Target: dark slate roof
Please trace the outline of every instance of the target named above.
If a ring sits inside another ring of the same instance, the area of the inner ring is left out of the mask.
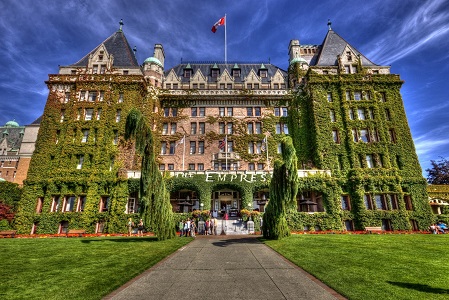
[[[39,117],[30,124],[31,125],[40,125],[41,121],[42,121],[43,115],[42,115]]]
[[[135,56],[122,30],[120,30],[114,33],[103,42],[90,52],[77,62],[70,66],[87,66],[88,62],[89,55],[94,53],[103,44],[104,44],[109,54],[113,54],[114,58],[113,66],[128,67],[140,67]]]
[[[12,148],[12,150],[18,150],[20,147],[22,140],[24,132],[25,127],[24,126],[16,127],[2,127],[4,126],[0,127],[0,144],[6,138],[8,146]]]
[[[355,55],[360,55],[362,61],[362,65],[367,66],[374,66],[376,65],[372,62],[346,41],[335,32],[333,30],[329,30],[324,40],[319,54],[315,64],[317,66],[333,66],[338,65],[337,56],[343,54],[344,49],[347,45],[357,54]]]
[[[243,82],[243,79],[248,76],[251,70],[254,70],[255,74],[259,75],[259,69],[267,70],[268,74],[268,77],[262,78],[262,83],[269,82],[270,78],[279,70],[283,76],[287,76],[287,72],[272,64],[267,62],[265,63],[262,62],[258,63],[248,63],[230,62],[226,63],[208,62],[185,62],[165,71],[166,78],[172,69],[180,79],[181,78],[182,82],[188,82],[191,78],[184,78],[184,70],[189,64],[189,69],[192,69],[192,78],[196,73],[199,68],[201,72],[210,82],[216,79],[211,77],[211,69],[216,65],[220,70],[220,76],[222,75],[225,69],[226,69],[232,78],[232,72],[236,63],[241,72],[241,76],[237,78],[234,77],[234,82]]]

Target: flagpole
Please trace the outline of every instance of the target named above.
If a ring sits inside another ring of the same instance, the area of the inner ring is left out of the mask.
[[[185,145],[186,145],[185,134],[183,137],[183,151],[182,166],[182,171],[186,170],[185,169]]]
[[[227,25],[227,17],[225,13],[225,25],[224,23],[225,27],[225,64],[227,64],[227,33],[226,29]]]
[[[226,166],[225,168],[227,172],[228,170],[228,155],[226,154],[228,154],[227,150],[228,152],[227,141],[227,134],[225,137],[225,162]]]

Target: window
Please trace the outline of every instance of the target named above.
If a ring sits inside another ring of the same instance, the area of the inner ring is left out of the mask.
[[[51,212],[57,212],[59,209],[60,201],[60,197],[59,195],[57,196],[53,196],[53,199],[51,207]]]
[[[99,97],[99,101],[103,101],[104,99],[104,91],[100,91]]]
[[[247,107],[247,116],[253,116],[253,108],[251,107]]]
[[[341,198],[341,206],[342,210],[351,210],[350,200],[348,195],[342,195]]]
[[[350,51],[348,51],[346,52],[347,60],[348,61],[352,61],[352,56]]]
[[[257,166],[257,170],[263,170],[264,168],[264,164],[262,163],[258,163]]]
[[[70,99],[70,92],[66,92],[65,94],[64,103],[68,103]]]
[[[276,116],[280,116],[280,108],[279,107],[275,107],[274,110],[275,117]]]
[[[137,213],[137,203],[136,198],[129,198],[127,204],[126,209],[126,213],[129,214]]]
[[[412,202],[411,200],[411,196],[409,195],[404,195],[404,199],[406,210],[413,210]]]
[[[197,131],[197,123],[193,122],[191,124],[191,135],[196,135]]]
[[[257,116],[261,116],[261,107],[255,107],[254,110],[254,115]]]
[[[99,73],[98,72],[98,65],[93,65],[92,73],[95,74]]]
[[[334,142],[338,144],[340,143],[339,135],[338,130],[334,129],[332,132],[332,137]]]
[[[75,197],[73,196],[68,196],[66,197],[65,206],[63,210],[65,212],[72,212],[74,209],[75,201]]]
[[[283,124],[283,132],[284,134],[288,134],[289,133],[288,130],[288,125],[287,124]]]
[[[225,123],[223,122],[219,122],[219,134],[224,134],[225,132]]]
[[[387,200],[387,201],[390,205],[390,207],[392,210],[396,210],[399,209],[397,198],[398,197],[394,194],[386,194],[385,196]]]
[[[201,117],[205,117],[206,113],[206,108],[204,107],[200,107],[199,110],[199,116]]]
[[[364,93],[363,91],[363,99],[366,100],[370,100],[371,99],[370,94],[370,92],[369,91],[365,91]]]
[[[346,100],[351,100],[351,96],[350,91],[347,91],[345,92],[346,96]]]
[[[396,143],[396,137],[394,129],[389,129],[388,134],[389,132],[389,136],[390,142],[395,143]]]
[[[226,88],[228,89],[232,89],[232,84],[230,83],[228,83]]]
[[[232,107],[228,107],[227,110],[227,116],[233,116],[233,108]]]
[[[372,210],[373,209],[373,205],[371,197],[369,194],[364,194],[364,200],[365,208],[369,210]]]
[[[288,115],[288,108],[287,107],[283,107],[282,110],[282,115],[283,117],[287,117]]]
[[[365,142],[366,143],[370,142],[370,137],[368,129],[361,129],[360,132],[359,141]]]
[[[273,89],[274,88],[275,89],[279,89],[279,84],[278,83],[274,83]]]
[[[85,121],[89,121],[92,120],[93,110],[94,109],[85,109],[85,113],[84,118]]]
[[[191,171],[195,170],[195,164],[193,163],[189,163],[188,166],[188,170]]]
[[[199,141],[198,144],[198,154],[204,154],[204,141]]]
[[[344,68],[345,68],[345,72],[346,74],[350,74],[351,73],[350,70],[351,70],[349,65],[345,65]]]
[[[229,152],[233,152],[233,141],[227,141],[227,150],[228,154]]]
[[[391,116],[390,111],[387,107],[387,109],[385,109],[385,118],[387,121],[391,121]]]
[[[255,153],[257,154],[261,154],[262,150],[261,151],[262,146],[262,142],[257,142],[256,144]]]
[[[197,83],[193,83],[192,86],[193,89],[198,89],[198,84]]]
[[[44,199],[41,197],[40,196],[37,200],[36,209],[36,213],[42,213],[43,201]]]
[[[331,122],[335,122],[336,120],[335,116],[335,112],[332,108],[330,111],[330,120]]]
[[[225,108],[223,107],[219,107],[219,116],[221,117],[225,116]]]
[[[260,77],[262,78],[266,78],[268,73],[267,70],[260,70]]]
[[[101,65],[100,70],[100,74],[105,74],[106,66],[107,65]]]
[[[77,170],[78,169],[82,169],[82,166],[84,162],[84,157],[83,155],[79,155],[78,158]]]
[[[261,122],[256,122],[255,125],[255,133],[257,134],[261,134],[262,132]]]
[[[211,72],[211,77],[213,78],[217,78],[219,75],[219,69],[212,69]]]
[[[159,170],[162,171],[166,170],[165,169],[165,165],[164,164],[160,164],[159,166]]]
[[[232,76],[235,77],[239,77],[242,75],[240,75],[241,73],[239,69],[235,69],[233,70],[232,71]]]
[[[164,117],[169,117],[169,115],[170,109],[168,108],[164,108]]]
[[[96,118],[96,120],[100,120],[102,109],[100,108],[98,108]]]
[[[231,122],[227,123],[227,134],[233,134],[233,124],[234,123]]]
[[[249,142],[248,145],[248,153],[250,154],[254,154],[254,144],[253,142]]]
[[[327,94],[327,101],[329,102],[333,102],[332,95],[329,91]]]
[[[77,115],[76,120],[80,120],[81,116],[81,109],[80,107],[77,111]]]
[[[176,108],[172,108],[172,116],[175,117],[177,116],[178,109]]]
[[[80,95],[79,97],[80,101],[85,101],[86,97],[86,95],[87,91],[82,90],[80,91]]]
[[[169,171],[173,171],[174,169],[174,164],[168,164],[168,169]]]
[[[218,86],[220,86],[220,89],[224,90],[225,89],[225,85],[226,84],[222,83]]]
[[[167,142],[161,142],[161,150],[160,154],[163,155],[167,154]]]
[[[259,84],[257,83],[254,84],[254,89],[259,89]]]
[[[178,83],[173,83],[173,89],[178,89]]]
[[[200,83],[200,89],[205,89],[205,84],[204,83]]]
[[[199,163],[197,164],[197,168],[199,171],[203,171],[204,169],[204,164],[203,163]]]
[[[170,153],[168,154],[173,155],[175,154],[175,146],[176,148],[175,142],[170,142]]]
[[[190,144],[190,154],[195,154],[196,152],[196,143],[195,141],[191,141]]]
[[[191,110],[191,115],[192,117],[196,117],[197,115],[197,108],[196,107],[192,107]]]
[[[381,92],[380,94],[380,98],[381,102],[386,102],[387,97],[386,99],[386,93],[385,92]]]
[[[97,92],[95,91],[90,91],[88,92],[89,96],[88,101],[93,102],[95,102],[97,97]]]
[[[247,126],[248,130],[247,131],[248,134],[253,134],[254,132],[253,127],[253,123],[248,123]]]
[[[129,71],[127,70],[123,70],[123,75],[128,75],[129,73]]]
[[[99,209],[100,212],[105,212],[109,210],[110,202],[110,197],[104,196],[100,198],[100,202]]]
[[[374,115],[373,110],[372,108],[368,108],[368,116],[370,119],[374,119]]]
[[[385,199],[384,195],[375,194],[374,197],[376,205],[377,210],[386,210],[387,208]]]
[[[354,94],[354,100],[358,101],[362,99],[361,96],[361,92],[359,91],[355,91]]]
[[[79,212],[83,212],[84,210],[85,205],[86,201],[86,196],[80,196],[78,200],[77,208],[76,211]]]
[[[176,133],[177,129],[177,123],[171,123],[171,130],[170,134],[172,134],[172,135]]]
[[[117,123],[120,122],[121,116],[121,110],[119,110],[121,109],[117,110],[116,115],[116,121]]]
[[[89,131],[90,130],[83,130],[83,134],[81,142],[84,143],[86,143],[88,141]]]
[[[167,135],[168,133],[168,123],[163,123],[162,128],[162,133],[163,135]]]
[[[279,143],[277,145],[277,152],[278,154],[282,154],[282,145],[283,144]]]
[[[192,70],[190,69],[185,69],[184,72],[184,77],[189,78],[190,78],[192,74]]]
[[[365,110],[363,108],[359,108],[357,109],[358,119],[361,120],[365,120]]]
[[[255,164],[254,163],[250,163],[248,164],[248,168],[250,171],[254,171],[255,169]]]
[[[117,145],[118,143],[118,131],[116,130],[113,131],[114,136],[113,141],[113,145]]]
[[[205,124],[204,122],[200,122],[199,125],[199,134],[205,134]]]
[[[372,154],[368,154],[367,156],[366,154],[366,164],[368,168],[374,168],[373,157],[373,155]]]

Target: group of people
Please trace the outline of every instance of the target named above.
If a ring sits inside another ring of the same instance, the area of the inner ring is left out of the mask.
[[[195,237],[196,233],[206,235],[217,235],[217,232],[218,220],[214,217],[210,219],[208,219],[201,224],[201,226],[197,226],[195,219],[191,219],[189,218],[185,220],[181,220],[178,225],[178,230],[180,233],[180,237],[184,236],[188,236]]]
[[[429,229],[434,234],[442,233],[443,234],[449,229],[447,225],[441,221],[435,224],[432,224]]]
[[[134,228],[135,228],[135,224],[132,219],[133,218],[129,218],[127,225],[128,227],[128,236],[132,236]],[[138,224],[137,227],[137,233],[139,237],[142,237],[143,235],[144,226],[143,221],[144,220],[140,219]]]

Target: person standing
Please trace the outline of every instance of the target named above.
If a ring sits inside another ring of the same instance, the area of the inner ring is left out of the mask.
[[[196,235],[196,224],[194,219],[192,219],[190,227],[190,231],[191,237],[195,237]]]
[[[138,224],[138,235],[139,237],[143,237],[143,232],[144,226],[143,221],[141,218]]]
[[[182,220],[181,219],[178,225],[178,228],[180,232],[180,236],[181,238],[184,234],[184,221]]]
[[[213,219],[214,223],[213,221],[213,234],[216,235],[217,235],[218,220],[217,220],[215,216]]]
[[[210,221],[208,218],[205,223],[206,230],[205,231],[205,235],[209,235],[210,227]]]
[[[191,224],[190,219],[187,219],[187,220],[184,225],[185,236],[188,237],[190,232],[190,226]]]
[[[129,218],[127,225],[128,225],[128,236],[132,236],[132,231],[134,226],[134,222],[133,222],[132,218]]]

